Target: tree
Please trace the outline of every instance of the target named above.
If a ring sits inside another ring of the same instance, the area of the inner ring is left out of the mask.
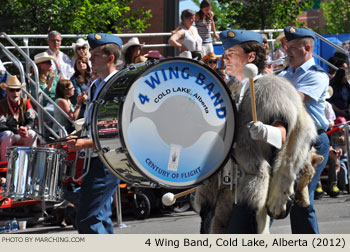
[[[326,0],[325,2],[321,3],[321,9],[323,9],[324,14],[327,26],[326,30],[325,32],[329,34],[346,33],[350,33],[350,2],[347,0]]]
[[[256,29],[279,29],[291,24],[296,25],[300,25],[297,20],[297,16],[302,13],[303,10],[311,8],[312,4],[315,0],[238,0],[217,0],[212,2],[213,10],[217,18],[216,24],[218,30],[223,30],[231,27],[237,29],[247,29],[251,30]],[[198,4],[199,0],[194,0],[192,1]]]
[[[2,0],[2,5],[0,12],[2,30],[10,34],[45,34],[52,30],[57,30],[62,33],[73,34],[84,34],[96,32],[109,32],[113,33],[130,32],[141,32],[150,25],[145,22],[152,16],[150,10],[145,10],[141,8],[131,12],[129,5],[134,0]]]

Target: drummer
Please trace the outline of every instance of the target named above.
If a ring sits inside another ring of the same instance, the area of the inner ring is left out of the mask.
[[[0,161],[6,161],[6,149],[13,145],[32,146],[36,144],[36,133],[32,129],[35,124],[35,113],[29,99],[21,98],[22,88],[25,88],[25,83],[20,83],[16,76],[10,76],[7,83],[1,83],[1,87],[6,90],[6,97],[0,100],[0,141],[1,145],[0,150]]]
[[[110,234],[114,233],[113,226],[111,219],[112,211],[111,207],[112,201],[112,194],[116,191],[119,181],[103,164],[96,153],[92,153],[88,174],[83,178],[80,193],[80,201],[77,212],[77,227],[79,233],[104,234]],[[87,107],[95,100],[100,90],[103,86],[113,75],[117,73],[116,64],[121,52],[122,40],[118,37],[110,34],[100,33],[88,34],[88,41],[91,48],[92,48],[91,57],[92,70],[98,74],[99,78],[90,86]],[[74,139],[76,136],[69,136],[70,140],[67,143],[69,149],[73,151],[79,151],[86,148],[93,149],[94,145],[91,136],[91,128],[89,128],[88,138],[82,139]],[[86,125],[90,126],[91,118],[91,109],[87,109],[84,116],[87,120]]]

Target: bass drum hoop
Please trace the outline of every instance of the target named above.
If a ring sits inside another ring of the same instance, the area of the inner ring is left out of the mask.
[[[151,188],[157,187],[157,183],[153,183],[149,180],[146,181],[146,177],[144,174],[140,174],[140,169],[135,170],[136,165],[131,162],[132,161],[125,147],[120,127],[120,123],[122,114],[123,102],[120,102],[120,108],[118,114],[118,132],[120,141],[122,146],[119,149],[120,155],[125,155],[127,159],[123,161],[124,165],[132,168],[133,172],[135,172],[139,175],[143,177],[143,179],[135,180],[130,179],[121,173],[115,168],[111,165],[109,161],[104,154],[106,151],[101,145],[98,133],[98,118],[97,114],[99,110],[100,106],[99,102],[95,102],[101,100],[100,96],[104,93],[105,87],[109,87],[117,81],[122,82],[125,80],[119,80],[126,75],[136,70],[138,65],[139,66],[146,68],[138,72],[132,76],[128,80],[129,85],[125,88],[123,96],[125,97],[129,90],[132,84],[139,75],[144,72],[147,67],[154,64],[156,61],[148,62],[136,64],[132,64],[126,68],[119,71],[108,80],[100,90],[92,107],[92,114],[91,129],[94,148],[97,152],[101,161],[116,177],[120,179],[124,182],[130,185],[138,187],[147,187],[145,188],[153,187]]]

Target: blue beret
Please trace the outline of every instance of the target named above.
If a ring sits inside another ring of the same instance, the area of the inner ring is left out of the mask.
[[[226,30],[221,32],[220,35],[220,39],[222,42],[223,48],[226,50],[238,44],[240,44],[244,42],[253,41],[257,41],[255,42],[261,43],[263,42],[263,38],[261,34],[252,31],[246,30],[237,30],[229,29],[231,30]]]
[[[87,39],[90,46],[93,49],[99,46],[112,43],[118,45],[121,49],[122,47],[122,40],[118,37],[111,34],[101,33],[93,33],[88,35]]]
[[[315,34],[312,30],[305,28],[298,28],[293,26],[289,26],[284,28],[285,38],[286,36],[287,41],[290,41],[299,38],[307,37],[311,37],[314,39],[316,38]]]

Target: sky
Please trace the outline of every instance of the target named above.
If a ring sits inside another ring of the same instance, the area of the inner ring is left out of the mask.
[[[181,16],[181,12],[186,9],[190,9],[194,11],[198,11],[199,9],[199,7],[195,4],[191,1],[193,0],[182,0],[181,2],[180,0],[179,7],[179,12]]]

